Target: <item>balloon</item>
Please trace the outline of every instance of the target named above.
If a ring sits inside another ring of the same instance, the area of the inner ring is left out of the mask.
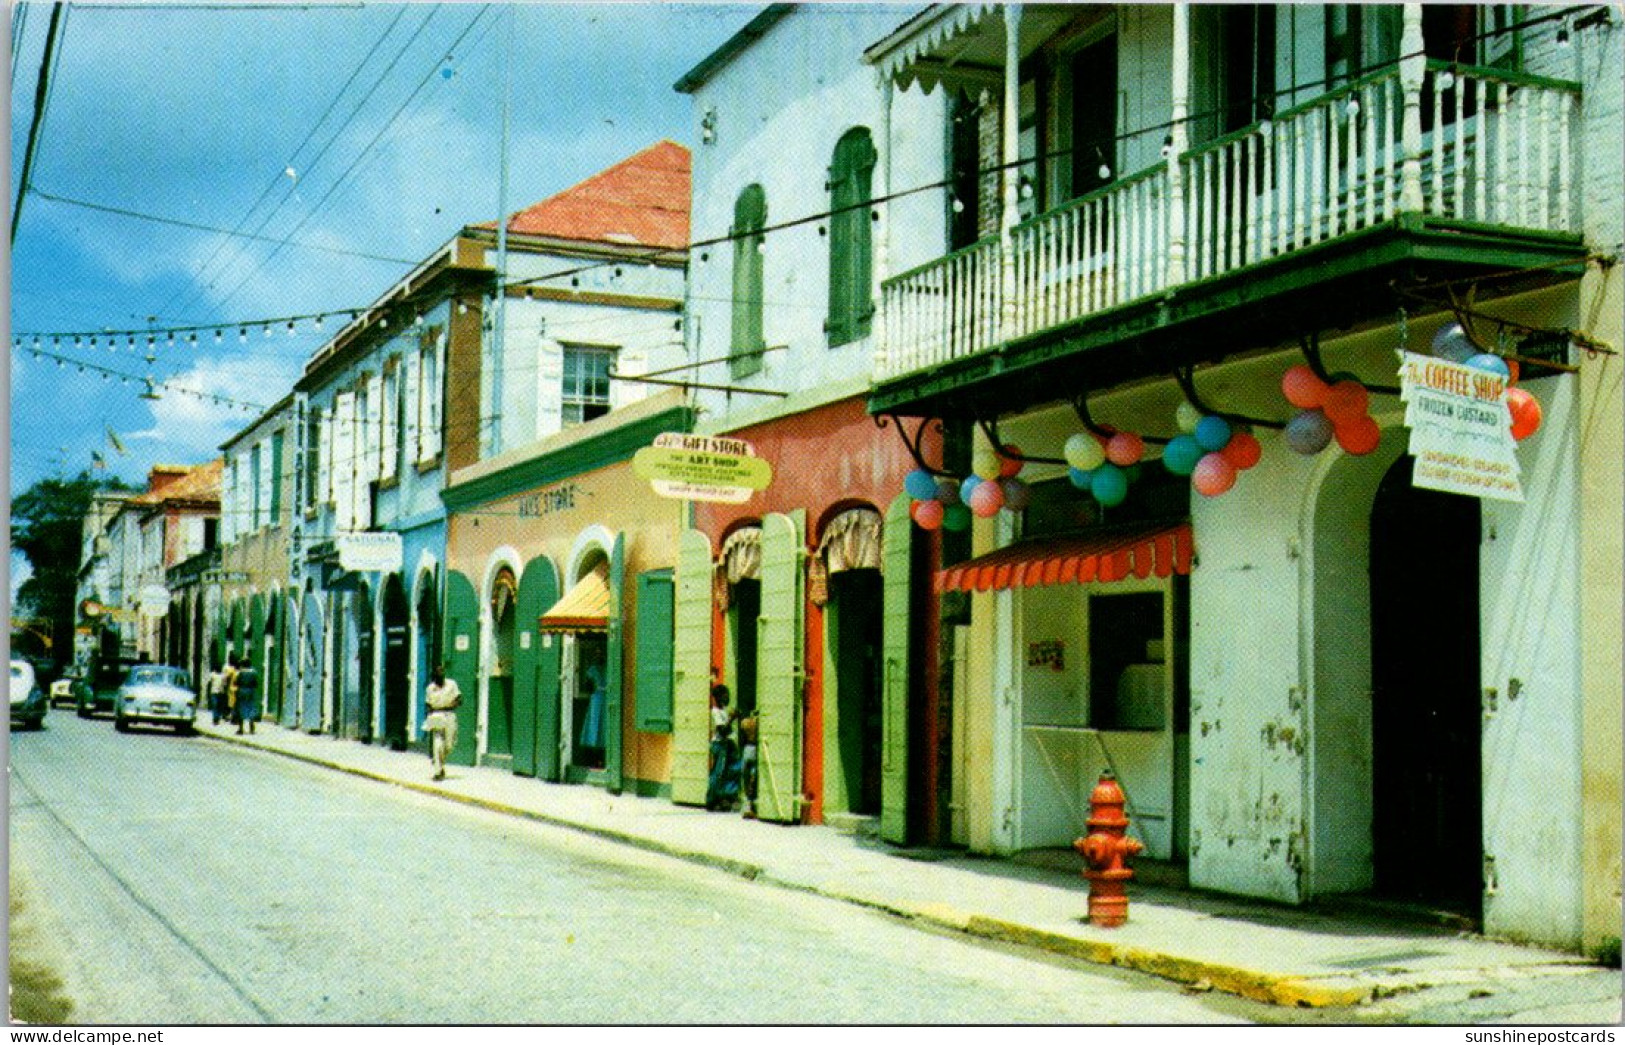
[[[1177,425],[1182,433],[1193,433],[1202,416],[1200,410],[1188,401],[1182,401],[1176,408],[1175,416]]]
[[[1369,391],[1358,381],[1345,379],[1338,381],[1327,388],[1321,408],[1326,415],[1336,423],[1347,421],[1366,415],[1369,405]]]
[[[959,498],[961,502],[968,505],[970,501],[970,497],[976,488],[981,484],[982,480],[974,475],[969,475],[961,482],[959,492]]]
[[[924,530],[933,531],[940,528],[944,519],[945,509],[940,501],[932,500],[918,500],[911,506],[911,513],[915,522]]]
[[[1106,458],[1114,464],[1125,467],[1134,464],[1140,460],[1144,452],[1144,441],[1139,435],[1127,432],[1118,432],[1108,440],[1105,450]]]
[[[1318,453],[1328,445],[1333,435],[1334,425],[1319,409],[1305,409],[1294,416],[1288,423],[1285,430],[1285,440],[1290,448],[1299,454],[1310,455]]]
[[[1030,490],[1027,484],[1014,477],[1009,477],[998,481],[1004,496],[1004,507],[1011,511],[1020,511],[1026,508],[1030,500]]]
[[[1093,470],[1084,470],[1069,466],[1068,473],[1068,479],[1076,488],[1084,490],[1090,489],[1092,480]]]
[[[1192,484],[1198,492],[1209,497],[1217,496],[1229,490],[1236,481],[1236,469],[1220,452],[1210,452],[1203,456],[1192,471]]]
[[[1291,404],[1303,409],[1317,408],[1321,405],[1322,399],[1327,389],[1327,384],[1306,364],[1298,364],[1288,369],[1283,376],[1281,383],[1283,394]]]
[[[1263,449],[1257,438],[1248,432],[1238,431],[1232,437],[1229,443],[1220,453],[1238,471],[1250,469],[1260,461]]]
[[[960,503],[960,485],[958,481],[950,477],[938,477],[936,481],[936,490],[935,499],[941,501],[945,506]]]
[[[1508,385],[1516,384],[1520,378],[1521,370],[1519,361],[1515,359],[1503,359],[1509,370]]]
[[[1021,456],[1021,449],[1014,444],[1005,444],[999,456],[999,478],[1013,478],[1021,472],[1025,465],[1025,461],[1017,459]]]
[[[1510,380],[1511,372],[1505,360],[1499,356],[1491,353],[1479,353],[1466,360],[1466,365],[1472,368],[1496,374]]]
[[[922,501],[934,499],[937,493],[937,484],[935,478],[929,473],[923,470],[912,470],[905,477],[903,486],[906,493],[917,501]]]
[[[977,517],[986,518],[995,514],[1004,505],[1004,493],[998,482],[981,482],[972,493],[967,502],[972,513]]]
[[[1452,323],[1442,328],[1433,339],[1431,347],[1432,353],[1435,357],[1453,362],[1464,363],[1480,351],[1468,337],[1461,325]]]
[[[1351,455],[1362,456],[1370,453],[1376,449],[1381,437],[1380,427],[1373,419],[1365,415],[1361,415],[1353,419],[1339,422],[1335,426],[1335,437],[1340,447]]]
[[[970,526],[972,516],[969,508],[961,503],[945,506],[942,526],[944,530],[952,532],[962,532]]]
[[[1064,448],[1063,455],[1069,465],[1081,471],[1091,471],[1105,461],[1105,451],[1100,441],[1092,433],[1077,433],[1068,438]]]
[[[1193,435],[1183,434],[1172,438],[1164,448],[1162,459],[1165,467],[1172,473],[1178,475],[1189,475],[1202,455],[1202,450]]]
[[[1200,448],[1206,451],[1215,452],[1223,449],[1230,439],[1232,434],[1231,426],[1224,418],[1213,415],[1203,416],[1199,422],[1194,433],[1196,441]]]
[[[1511,416],[1511,432],[1514,439],[1520,442],[1538,430],[1542,421],[1542,409],[1538,400],[1524,388],[1512,388],[1507,391],[1507,403]]]
[[[998,478],[1000,474],[1000,459],[994,452],[989,449],[978,448],[973,454],[972,463],[972,472],[981,479],[990,480]]]
[[[1091,480],[1091,491],[1096,500],[1105,507],[1111,507],[1121,503],[1126,496],[1128,488],[1128,479],[1120,468],[1109,463],[1102,465],[1094,471]]]

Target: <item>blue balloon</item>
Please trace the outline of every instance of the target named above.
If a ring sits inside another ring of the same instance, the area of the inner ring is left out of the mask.
[[[1460,324],[1449,324],[1441,329],[1435,336],[1431,345],[1433,356],[1453,362],[1464,363],[1478,353],[1478,349],[1468,337]]]
[[[1162,459],[1164,466],[1172,473],[1178,475],[1190,475],[1204,452],[1194,436],[1187,434],[1182,434],[1171,439],[1164,448]]]
[[[1306,409],[1295,415],[1288,423],[1284,432],[1284,440],[1293,451],[1304,455],[1314,455],[1327,447],[1334,433],[1334,424],[1320,409]]]
[[[1094,470],[1091,479],[1091,491],[1096,500],[1105,507],[1115,506],[1125,499],[1128,489],[1128,480],[1122,469],[1113,464],[1106,463]]]
[[[959,498],[961,502],[967,504],[969,503],[971,494],[974,490],[983,480],[973,474],[966,477],[961,483],[959,490]]]
[[[937,495],[937,485],[933,476],[924,470],[912,470],[905,476],[904,485],[905,492],[914,499],[920,501],[935,499]]]
[[[1510,380],[1510,370],[1505,360],[1499,356],[1491,353],[1479,353],[1466,360],[1466,365],[1475,369],[1493,373]]]
[[[1199,420],[1194,433],[1195,441],[1203,451],[1214,452],[1222,450],[1228,443],[1232,434],[1231,426],[1224,418],[1212,415],[1206,415]]]
[[[1074,467],[1069,467],[1068,472],[1069,481],[1077,488],[1083,490],[1090,490],[1093,470],[1084,471]]]

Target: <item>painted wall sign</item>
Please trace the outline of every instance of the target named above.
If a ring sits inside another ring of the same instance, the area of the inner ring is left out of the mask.
[[[1506,403],[1507,381],[1499,375],[1430,356],[1400,352],[1401,400],[1406,404],[1405,423],[1410,431],[1409,451],[1414,458],[1413,486],[1491,499],[1523,502],[1520,472],[1510,428],[1511,416]]]
[[[750,443],[737,439],[664,433],[649,447],[639,450],[633,460],[634,474],[650,482],[655,494],[671,498],[726,503],[742,503],[754,493],[767,488],[772,482],[772,468],[765,460],[756,457]]]
[[[399,572],[403,567],[403,545],[400,533],[375,533],[351,533],[337,535],[334,541],[341,569],[353,572]]]
[[[538,518],[557,512],[576,508],[580,488],[575,483],[567,483],[520,497],[518,504],[518,516],[522,518]]]

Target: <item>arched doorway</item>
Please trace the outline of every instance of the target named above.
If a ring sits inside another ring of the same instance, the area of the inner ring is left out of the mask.
[[[825,577],[826,679],[824,689],[825,739],[825,811],[877,817],[881,810],[883,722],[882,636],[881,517],[874,509],[858,508],[839,513],[826,525],[813,568]]]
[[[610,562],[603,549],[595,545],[579,557],[572,582],[565,595],[541,617],[541,629],[557,636],[560,643],[558,716],[559,758],[565,782],[600,781],[607,766],[606,756],[612,728],[609,724],[611,688],[608,640],[608,617]]]
[[[514,669],[517,646],[516,629],[518,584],[513,570],[507,566],[501,566],[492,580],[489,609],[492,632],[492,658],[488,683],[485,754],[499,760],[511,759],[513,750],[514,700]]]
[[[400,576],[392,573],[384,581],[382,599],[383,635],[383,740],[394,750],[406,749],[410,698],[409,687],[410,652],[408,642],[410,607]]]
[[[412,707],[418,710],[413,721],[421,723],[424,712],[423,700],[431,673],[442,661],[438,588],[435,573],[429,569],[419,573],[417,603],[414,617],[416,673],[414,691],[411,695]]]
[[[1370,525],[1372,711],[1373,855],[1376,891],[1387,896],[1423,903],[1479,918],[1482,900],[1482,828],[1479,588],[1480,502],[1475,498],[1413,487],[1411,457],[1401,457],[1386,473],[1374,497]]]
[[[372,737],[373,671],[373,615],[370,591],[365,583],[360,583],[349,597],[349,612],[345,619],[347,635],[343,648],[349,661],[344,672],[345,735],[369,743]]]

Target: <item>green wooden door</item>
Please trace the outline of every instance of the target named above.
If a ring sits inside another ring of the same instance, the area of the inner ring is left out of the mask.
[[[625,541],[624,534],[617,534],[610,558],[609,599],[606,664],[604,726],[606,787],[612,793],[619,793],[623,785],[623,725],[624,625]]]
[[[260,675],[262,691],[265,683],[266,667],[264,663],[265,605],[263,596],[255,595],[251,600],[245,642],[249,648],[244,650],[256,670]]]
[[[456,681],[462,694],[462,702],[458,712],[458,738],[448,760],[455,764],[474,765],[476,749],[478,650],[480,612],[478,598],[472,582],[459,571],[448,572],[446,593],[444,642],[443,647],[448,676]]]
[[[541,775],[541,719],[544,713],[540,703],[538,665],[545,652],[551,652],[556,695],[557,649],[543,650],[538,618],[557,601],[559,585],[556,569],[546,556],[537,556],[526,565],[520,580],[515,609],[515,647],[513,673],[513,728],[512,747],[514,772],[528,776]],[[552,765],[556,767],[557,702],[554,698],[551,708],[553,719]]]
[[[802,595],[802,529],[806,513],[799,509],[788,515],[770,514],[763,520],[761,542],[761,607],[758,622],[757,696],[759,720],[758,814],[763,821],[794,822],[800,819],[800,803],[803,666],[802,659],[803,612]]]
[[[907,818],[910,662],[911,526],[908,496],[900,495],[889,507],[884,524],[882,568],[883,583],[882,606],[882,717],[883,739],[882,754],[881,837],[898,844],[906,842]]]
[[[674,804],[704,805],[707,787],[709,731],[709,699],[712,629],[712,583],[713,569],[709,539],[698,530],[686,530],[680,535],[675,580],[675,622],[673,644],[673,678],[671,796]]]
[[[645,733],[670,733],[672,729],[672,709],[674,602],[673,571],[664,569],[644,572],[638,575],[636,585],[635,670],[635,729]]]

